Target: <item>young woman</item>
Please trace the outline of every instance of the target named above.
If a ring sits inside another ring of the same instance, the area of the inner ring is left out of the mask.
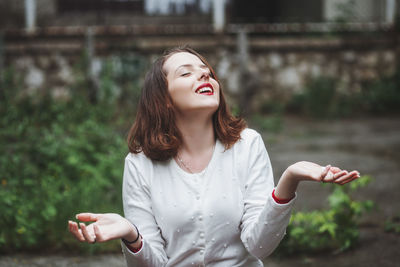
[[[120,239],[128,266],[263,266],[261,259],[269,255],[278,245],[285,233],[299,182],[310,181],[345,184],[359,177],[357,170],[349,172],[329,165],[324,167],[310,162],[297,162],[285,170],[276,187],[274,186],[272,169],[268,155],[261,137],[256,131],[246,128],[245,122],[232,116],[228,110],[220,84],[213,70],[204,58],[192,49],[186,47],[171,50],[157,60],[147,75],[138,108],[136,120],[130,131],[128,140],[131,153],[126,157],[123,181],[123,198],[125,218],[117,214],[104,214],[82,213],[77,215],[77,219],[91,224],[69,222],[69,230],[79,241],[91,243]]]

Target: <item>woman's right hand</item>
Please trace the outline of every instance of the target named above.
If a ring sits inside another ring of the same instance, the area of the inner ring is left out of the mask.
[[[76,214],[76,218],[81,221],[79,224],[79,228],[77,223],[69,220],[69,231],[74,235],[76,239],[82,242],[94,243],[99,242],[105,242],[110,240],[123,238],[130,241],[134,240],[138,237],[138,233],[135,228],[128,220],[118,214],[112,213],[103,214],[85,213]],[[93,222],[87,225],[82,222]]]

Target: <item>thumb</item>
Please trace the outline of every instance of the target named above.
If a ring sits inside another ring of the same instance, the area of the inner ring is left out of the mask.
[[[96,238],[96,240],[100,242],[104,241],[103,238],[103,237],[98,226],[96,225],[98,224],[93,224],[94,231]]]
[[[320,174],[320,178],[322,182],[323,180],[328,173],[331,168],[331,165],[330,164],[324,167],[322,167],[323,169],[322,168],[322,173]]]
[[[98,219],[98,214],[90,213],[80,213],[76,215],[76,219],[80,220],[81,221],[88,222],[93,221],[97,221]]]
[[[331,167],[331,172],[333,172],[335,174],[343,170],[339,169],[341,168],[336,167],[332,166],[334,167]]]

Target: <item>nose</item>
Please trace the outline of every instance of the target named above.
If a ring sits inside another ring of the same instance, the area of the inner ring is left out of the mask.
[[[199,80],[208,80],[210,76],[209,72],[206,70],[202,69],[198,70],[200,71],[199,74]]]

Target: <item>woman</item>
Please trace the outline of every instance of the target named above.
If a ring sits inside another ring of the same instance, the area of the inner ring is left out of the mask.
[[[151,70],[146,76],[144,88],[139,104],[136,120],[130,131],[128,140],[131,153],[126,157],[123,182],[123,198],[125,218],[115,214],[104,214],[82,213],[77,215],[77,219],[84,222],[94,222],[87,225],[69,221],[69,229],[78,240],[89,243],[104,242],[114,239],[121,239],[125,257],[129,266],[263,266],[261,260],[272,252],[283,238],[295,197],[296,189],[300,181],[312,181],[345,184],[359,177],[358,171],[348,172],[329,165],[324,167],[310,162],[299,162],[287,167],[275,189],[270,161],[261,136],[253,130],[246,129],[245,122],[232,116],[228,110],[220,85],[213,70],[204,58],[192,49],[186,47],[171,50],[155,62]]]

